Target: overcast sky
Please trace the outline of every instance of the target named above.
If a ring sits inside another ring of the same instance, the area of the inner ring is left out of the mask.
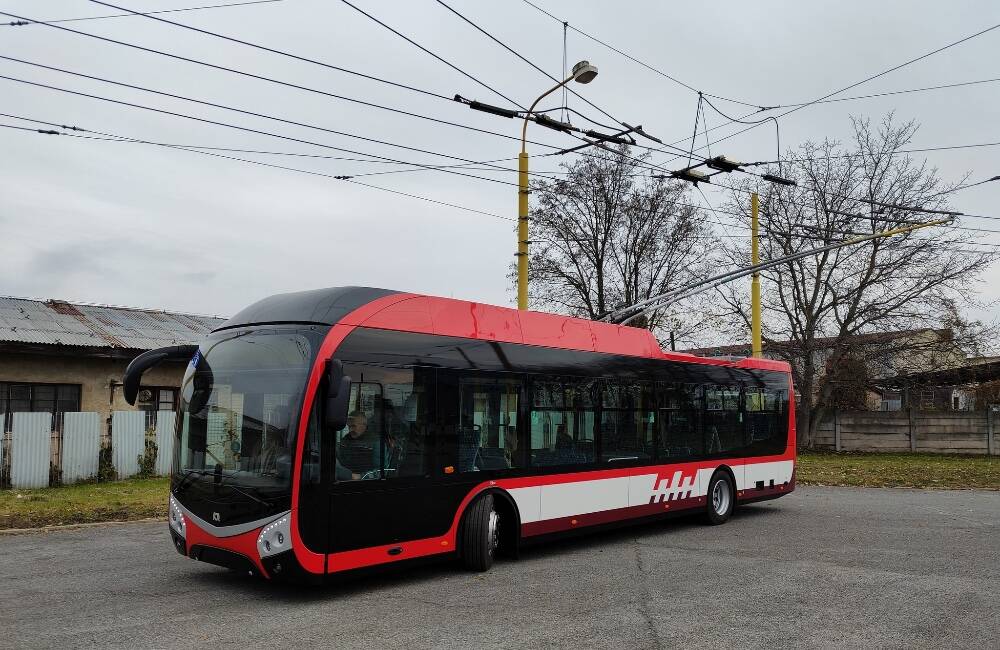
[[[148,145],[88,140],[0,129],[0,294],[96,302],[224,315],[272,293],[347,284],[376,286],[508,305],[514,301],[506,278],[516,243],[511,222],[330,179]],[[768,105],[808,101],[999,22],[997,2],[822,2],[608,3],[538,0],[536,4],[582,30],[707,93]],[[0,28],[0,54],[474,161],[516,156],[518,143],[226,73],[39,25]],[[286,0],[267,4],[166,14],[166,18],[445,95],[461,95],[502,106],[507,102],[337,0]],[[520,124],[450,102],[228,42],[142,17],[61,23],[66,27],[514,136]],[[812,106],[781,119],[782,146],[850,135],[850,115],[880,117],[888,111],[921,123],[914,148],[1000,141],[1000,82],[952,89]],[[136,138],[172,143],[335,156],[350,154],[104,102],[0,79],[0,112]],[[432,0],[378,2],[357,0],[359,6],[524,106],[551,85],[550,81]],[[667,142],[691,135],[697,95],[570,30],[567,58],[591,60],[601,72],[593,84],[575,87],[617,119],[638,123]],[[453,160],[258,118],[0,60],[0,74],[381,156],[425,164],[450,164]],[[449,0],[450,5],[556,76],[562,67],[562,25],[522,2],[493,3]],[[1000,28],[843,94],[847,96],[994,78],[1000,56]],[[440,172],[418,171],[357,179],[376,185],[510,217],[516,214],[516,188]],[[946,181],[1000,175],[999,147],[924,153]],[[118,13],[85,0],[0,0],[0,10],[42,20]],[[228,154],[335,175],[402,169],[399,165],[251,154]],[[773,159],[774,128],[764,126],[711,148],[743,161]],[[1000,215],[1000,182],[956,193],[952,205],[963,212]],[[531,125],[528,138],[560,147],[576,144],[569,137]],[[227,2],[148,2],[117,0],[132,9],[151,10]],[[994,269],[982,287],[984,300],[997,299],[1000,270]],[[556,170],[560,158],[533,158],[534,170]],[[721,110],[741,115],[748,107],[716,101]],[[516,174],[473,172],[513,183]],[[592,115],[597,112],[571,97],[570,105]],[[1000,242],[1000,235],[982,233],[981,241]],[[970,220],[967,224],[999,228],[990,221]],[[724,120],[708,110],[709,127]],[[705,189],[716,206],[725,197]],[[732,125],[711,134],[718,137],[736,130]],[[0,116],[0,124],[30,125]]]

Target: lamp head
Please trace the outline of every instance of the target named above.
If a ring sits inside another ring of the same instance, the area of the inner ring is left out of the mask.
[[[593,80],[598,75],[598,67],[591,65],[588,61],[584,60],[577,63],[572,70],[572,78],[579,83],[586,84]]]

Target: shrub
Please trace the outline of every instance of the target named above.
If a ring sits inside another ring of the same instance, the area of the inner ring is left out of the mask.
[[[62,472],[61,468],[54,463],[50,462],[49,481],[49,486],[58,486],[62,484]]]
[[[144,454],[137,456],[138,468],[137,476],[140,478],[150,478],[155,476],[158,447],[154,439],[147,433],[145,440]]]
[[[98,482],[113,481],[117,479],[117,473],[114,467],[112,450],[111,446],[101,447],[99,454],[99,464],[97,478]]]

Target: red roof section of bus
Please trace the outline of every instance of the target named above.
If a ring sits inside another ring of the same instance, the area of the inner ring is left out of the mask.
[[[391,330],[586,351],[718,365],[788,371],[789,367],[785,362],[763,359],[742,359],[736,362],[662,350],[652,332],[643,329],[535,311],[525,311],[455,299],[408,294],[397,294],[381,300],[388,304],[371,316],[356,321],[348,316],[342,323]]]

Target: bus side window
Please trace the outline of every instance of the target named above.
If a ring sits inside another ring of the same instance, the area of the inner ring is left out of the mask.
[[[459,412],[456,435],[458,446],[456,471],[469,472],[506,469],[518,466],[518,409],[524,381],[520,377],[490,376],[458,377]]]
[[[747,443],[751,448],[750,454],[757,455],[778,454],[783,453],[787,436],[788,405],[787,391],[768,387],[751,389],[746,393],[747,425]]]
[[[705,420],[704,433],[708,454],[715,454],[734,450],[745,446],[743,422],[743,413],[740,406],[741,402],[741,392],[737,386],[725,386],[711,385],[705,387]]]
[[[593,462],[594,448],[593,428],[594,420],[592,410],[585,410],[589,400],[581,399],[578,380],[572,378],[542,377],[531,381],[530,441],[529,458],[530,465],[537,467],[584,464]]]
[[[603,381],[602,391],[601,440],[601,449],[602,461],[606,462],[636,460],[641,461],[650,461],[653,457],[655,412],[654,408],[653,386],[651,382],[633,380]]]
[[[337,434],[337,475],[339,480],[370,480],[425,475],[427,471],[427,442],[430,426],[430,399],[434,373],[433,369],[388,367],[363,364],[352,364],[344,369],[355,380],[351,387],[348,425]]]
[[[700,426],[702,403],[702,391],[700,386],[693,384],[672,384],[668,383],[659,385],[660,415],[659,422],[660,432],[657,456],[659,460],[683,460],[699,456],[703,453],[704,445]]]

